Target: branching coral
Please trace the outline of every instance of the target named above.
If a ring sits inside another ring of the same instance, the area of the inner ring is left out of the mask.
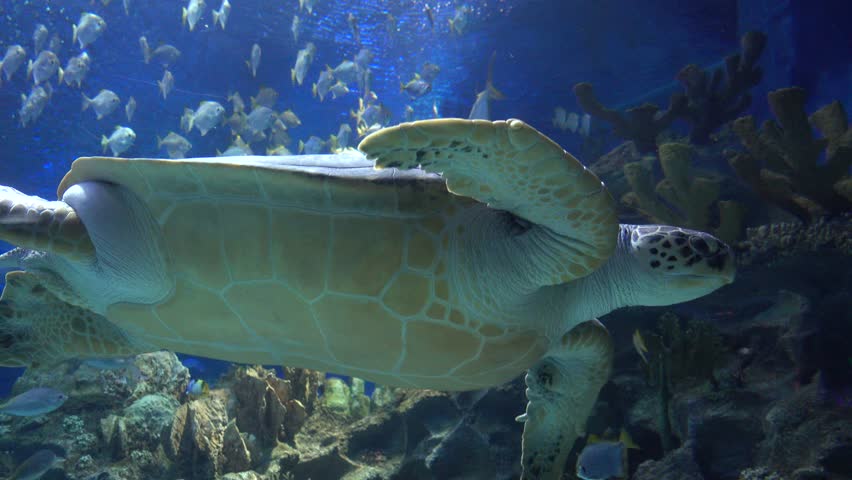
[[[686,104],[680,113],[691,124],[690,141],[699,144],[707,143],[710,134],[724,124],[734,119],[751,105],[750,89],[759,83],[762,77],[762,70],[756,65],[766,45],[766,35],[759,32],[748,32],[741,38],[741,52],[725,58],[724,71],[720,66],[710,73],[694,64],[687,65],[678,73],[677,78],[685,89]]]
[[[836,101],[823,107],[808,117],[805,109],[806,93],[802,88],[794,87],[773,91],[768,94],[768,101],[777,121],[767,120],[758,131],[753,116],[742,117],[733,122],[733,128],[747,151],[729,154],[729,162],[738,176],[763,198],[807,222],[826,214],[838,214],[852,210],[852,180],[849,175],[849,169],[852,164],[852,132],[842,105]],[[812,127],[820,131],[824,138],[815,138]],[[819,161],[824,151],[825,162]]]
[[[590,115],[611,124],[615,134],[622,138],[633,141],[640,152],[644,153],[652,151],[656,148],[656,139],[658,134],[670,126],[673,121],[681,114],[686,105],[686,98],[681,95],[673,95],[668,109],[662,111],[656,104],[646,103],[627,110],[623,112],[608,108],[599,102],[590,83],[578,83],[572,88],[580,106]]]
[[[653,173],[647,166],[639,162],[624,164],[624,175],[633,191],[622,196],[622,202],[640,212],[651,220],[659,223],[672,224],[705,231],[714,230],[716,235],[726,241],[733,241],[739,237],[742,229],[744,210],[738,203],[730,201],[719,201],[720,181],[706,177],[693,177],[692,172],[692,151],[688,144],[668,143],[659,146],[659,158],[665,178],[654,185]],[[718,209],[718,221],[715,220],[711,210],[715,203]]]

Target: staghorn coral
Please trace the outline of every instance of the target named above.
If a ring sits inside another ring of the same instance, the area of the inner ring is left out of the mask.
[[[655,104],[647,103],[628,109],[623,112],[605,107],[596,97],[592,84],[583,82],[577,84],[572,88],[580,106],[590,115],[611,124],[616,135],[627,140],[632,140],[641,153],[651,152],[655,149],[657,135],[669,126],[682,113],[686,106],[686,97],[678,94],[672,96],[668,109],[662,110]]]
[[[825,214],[838,214],[852,210],[852,180],[848,174],[852,161],[852,132],[842,105],[836,101],[819,109],[809,117],[805,111],[806,93],[802,88],[792,87],[768,93],[769,106],[778,121],[767,120],[758,131],[753,116],[742,117],[733,122],[733,128],[747,152],[730,152],[728,161],[738,176],[765,200],[789,212],[805,222],[809,222]],[[820,131],[824,138],[815,138],[811,127]],[[825,162],[819,161],[824,151]]]
[[[690,141],[697,144],[707,143],[711,133],[740,114],[749,107],[752,101],[749,90],[760,82],[763,71],[756,65],[766,45],[766,35],[759,32],[748,32],[741,38],[741,52],[725,58],[724,69],[720,67],[708,72],[694,64],[687,65],[678,73],[676,77],[684,88],[685,106],[678,112],[691,125],[690,134]]]
[[[718,237],[726,241],[733,241],[740,236],[743,222],[744,210],[738,203],[730,201],[719,201],[720,184],[717,180],[706,177],[693,177],[691,172],[692,152],[690,145],[677,143],[667,143],[659,146],[659,158],[665,178],[654,186],[652,170],[641,162],[626,163],[623,168],[625,177],[633,190],[622,196],[622,202],[640,212],[654,222],[676,225],[707,231],[713,230]],[[718,210],[718,221],[711,215],[714,204]]]

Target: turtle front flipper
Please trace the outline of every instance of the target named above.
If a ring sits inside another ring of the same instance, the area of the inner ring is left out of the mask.
[[[579,324],[561,338],[561,350],[543,358],[526,375],[528,405],[525,413],[517,418],[524,423],[522,442],[522,480],[560,480],[562,476],[567,456],[577,438],[585,434],[585,424],[599,393],[609,376],[613,355],[613,346],[608,332],[597,319]]]
[[[61,201],[48,201],[36,196],[28,196],[10,187],[0,186],[0,239],[21,247],[40,251],[51,252],[73,260],[77,259],[82,260],[94,258],[94,248],[86,229],[76,212],[67,204]]]
[[[507,211],[533,224],[547,228],[519,240],[527,251],[546,251],[547,261],[536,266],[535,287],[564,283],[587,275],[600,266],[614,251],[618,232],[618,225],[614,200],[598,178],[575,158],[546,136],[520,120],[496,121],[457,119],[435,119],[402,124],[381,130],[366,137],[358,148],[376,162],[376,168],[421,169],[441,174],[446,180],[449,191],[487,204],[493,208]]]
[[[126,336],[125,332],[102,316],[88,310],[62,301],[44,285],[42,274],[20,271],[6,273],[5,281],[6,285],[0,298],[0,366],[17,367],[28,367],[34,365],[50,365],[70,358],[103,357],[124,357],[156,349]]]

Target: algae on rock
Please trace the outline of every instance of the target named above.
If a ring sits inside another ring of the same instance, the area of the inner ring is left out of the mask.
[[[745,209],[734,201],[719,201],[720,185],[718,180],[702,176],[696,177],[692,175],[692,150],[689,145],[678,143],[667,143],[659,146],[659,156],[664,178],[655,185],[652,170],[641,162],[626,163],[623,168],[625,177],[632,190],[621,197],[622,202],[640,212],[651,221],[705,231],[713,231],[720,238],[726,241],[733,241],[741,236]],[[717,207],[717,214],[713,215],[713,206]]]
[[[852,210],[852,179],[849,175],[849,169],[852,164],[852,132],[842,105],[836,101],[821,108],[808,117],[805,109],[806,93],[803,88],[791,87],[768,93],[769,106],[778,121],[768,120],[758,129],[753,116],[738,118],[733,124],[733,128],[747,151],[730,153],[728,161],[738,176],[765,200],[808,222],[826,214],[835,215]],[[822,132],[823,138],[814,138],[813,127]],[[824,163],[820,158],[825,153]]]

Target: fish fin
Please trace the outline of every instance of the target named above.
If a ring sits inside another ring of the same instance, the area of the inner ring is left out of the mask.
[[[405,86],[400,80],[399,84],[400,82],[400,93],[404,92],[405,90]]]
[[[214,26],[219,23],[219,13],[215,10],[213,10],[212,13],[213,20]],[[224,25],[222,28],[223,28],[224,31]]]
[[[291,68],[291,81],[294,85],[296,82],[296,72],[295,68]]]
[[[299,142],[298,149],[298,153],[300,154],[304,151],[305,145],[305,144],[301,139]]]
[[[587,436],[586,444],[590,444],[599,443],[602,441],[601,437],[595,434],[591,434]]]
[[[108,138],[104,135],[102,135],[101,144],[103,152],[106,153],[109,143],[109,142]]]
[[[182,26],[184,26],[186,25],[188,12],[185,6],[182,9]]]
[[[629,433],[624,429],[622,429],[619,436],[619,440],[625,447],[625,449],[636,449],[636,450],[640,449],[638,445],[634,442]]]
[[[314,83],[312,85],[312,96],[316,98],[317,96],[317,85],[318,84]]]
[[[28,80],[32,75],[33,67],[33,61],[31,60],[29,60],[27,66],[27,76]]]
[[[455,33],[454,20],[452,19],[448,19],[448,22],[450,30],[451,33]]]
[[[93,101],[84,94],[82,94],[83,98],[82,106],[82,110],[80,111],[85,111],[88,109],[92,102]]]
[[[163,141],[159,135],[156,136],[157,142],[157,147],[158,149],[161,148]]]
[[[72,24],[72,44],[77,42],[77,34],[78,28],[76,24]]]
[[[641,358],[646,365],[649,363],[646,354],[649,351],[640,332],[637,328],[634,332],[632,339],[634,348]]]
[[[505,99],[505,95],[496,88],[493,84],[493,68],[494,62],[496,58],[496,51],[494,51],[491,56],[488,67],[487,80],[486,85],[486,89],[490,98],[498,100],[502,100]]]

